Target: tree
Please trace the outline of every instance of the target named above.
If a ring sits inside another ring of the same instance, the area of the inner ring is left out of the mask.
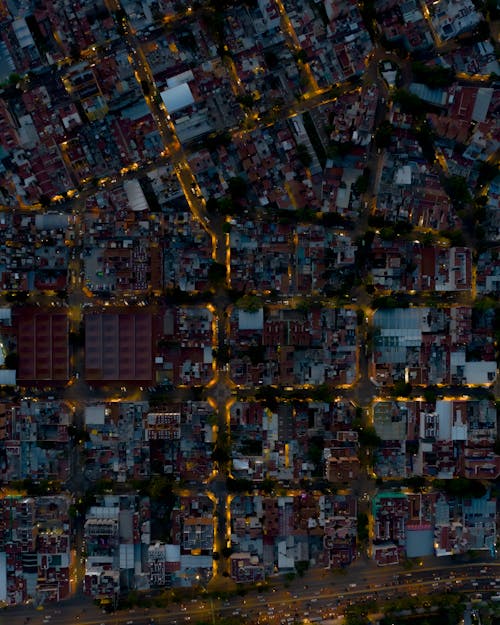
[[[217,445],[213,451],[211,455],[212,461],[218,463],[219,465],[223,465],[229,462],[230,458],[230,455],[227,449],[221,445]]]
[[[498,4],[497,0],[485,0],[485,11],[487,12],[488,16],[491,21],[495,21],[500,19],[500,8]]]
[[[16,352],[10,352],[5,356],[5,360],[4,363],[6,368],[9,369],[17,369],[19,360],[18,355]]]
[[[354,192],[358,195],[364,194],[368,190],[369,178],[369,170],[367,175],[365,170],[363,174],[357,178],[352,187]]]
[[[468,188],[466,179],[462,176],[454,175],[445,179],[444,184],[445,191],[447,192],[454,206],[461,208],[471,202],[472,198]]]
[[[150,481],[147,490],[149,495],[151,499],[160,500],[165,498],[172,494],[172,485],[168,478],[163,475],[159,476],[153,476]]]
[[[424,388],[423,394],[425,401],[429,403],[434,403],[436,400],[438,395],[436,387],[432,386],[430,386],[425,389]]]
[[[265,493],[271,495],[275,489],[277,485],[277,482],[271,478],[267,477],[262,481],[261,486],[261,490]]]
[[[278,408],[278,390],[270,386],[262,386],[257,388],[255,392],[256,399],[260,400],[270,411],[276,412]]]
[[[227,345],[222,345],[213,351],[214,357],[219,365],[225,365],[229,363],[230,359],[230,347]]]
[[[405,485],[412,490],[417,493],[421,492],[426,485],[426,481],[425,477],[421,476],[412,476],[405,479]]]
[[[308,457],[310,461],[314,464],[316,468],[320,467],[322,461],[323,455],[323,446],[319,445],[314,441],[309,444],[308,453]]]
[[[68,428],[68,433],[71,438],[78,444],[90,441],[90,436],[87,430],[78,427],[74,425],[70,425]]]
[[[267,65],[271,70],[275,69],[278,65],[279,63],[279,59],[277,55],[271,50],[267,50],[264,54],[264,59]]]
[[[379,447],[382,443],[382,439],[378,435],[374,427],[372,426],[361,426],[356,428],[358,433],[358,438],[359,444],[363,447],[371,448],[375,448]]]
[[[225,546],[224,546],[221,551],[222,556],[225,558],[229,558],[233,551],[231,547]]]
[[[262,307],[262,300],[258,296],[254,295],[247,294],[237,300],[236,305],[239,308],[247,312],[255,312],[259,311]]]
[[[378,148],[385,148],[389,147],[394,130],[393,125],[389,121],[385,120],[379,125],[376,131],[374,140],[375,144]]]
[[[246,108],[250,108],[252,107],[254,103],[254,99],[252,94],[246,93],[237,97],[237,101],[244,107]]]
[[[228,477],[226,481],[227,488],[230,492],[241,493],[247,493],[253,491],[253,482],[250,480],[242,478],[236,478]]]
[[[478,480],[458,477],[451,480],[442,479],[444,480],[437,479],[433,481],[433,486],[439,490],[444,490],[447,494],[455,496],[479,498],[483,497],[486,494],[487,490],[486,486]]]
[[[310,393],[311,397],[316,401],[320,401],[329,402],[333,400],[333,392],[327,384],[320,384],[313,389]]]
[[[208,281],[214,286],[218,286],[224,283],[226,279],[226,268],[223,264],[213,261],[208,270]]]
[[[450,86],[455,81],[455,73],[453,69],[440,66],[429,66],[421,62],[417,61],[412,64],[412,71],[416,81],[421,82],[433,89]]]
[[[492,181],[498,174],[498,168],[496,164],[484,161],[479,165],[479,173],[477,182],[477,186],[480,187]]]
[[[435,147],[434,143],[435,139],[434,132],[426,119],[414,127],[415,133],[423,154],[430,163],[434,163],[436,159]]]
[[[446,231],[441,231],[440,236],[444,237],[449,239],[452,246],[461,246],[465,245],[465,239],[462,230],[448,230]]]
[[[245,197],[247,193],[247,184],[245,180],[239,176],[228,179],[228,190],[233,200],[241,199]]]
[[[425,112],[427,108],[426,103],[419,97],[403,89],[398,89],[395,93],[393,97],[394,102],[398,104],[403,112],[409,114],[422,116]]]
[[[265,355],[266,353],[266,347],[263,345],[249,345],[243,353],[245,355],[251,360],[252,365],[256,366],[260,363],[264,363],[266,359]]]
[[[47,208],[50,206],[51,202],[50,198],[45,194],[41,194],[39,198],[40,204],[43,206],[41,207]]]
[[[301,162],[306,168],[310,166],[312,162],[312,158],[306,145],[300,142],[297,146],[297,156]]]
[[[295,568],[297,572],[297,574],[301,577],[303,577],[304,573],[309,569],[309,561],[305,560],[303,561],[297,561],[295,564]]]
[[[307,63],[308,59],[307,57],[307,53],[302,49],[301,49],[294,54],[296,61],[300,63]]]
[[[358,513],[357,518],[357,534],[359,542],[366,542],[369,537],[369,530],[368,532],[369,525],[369,521],[368,517],[366,513]]]
[[[218,146],[226,146],[230,145],[231,141],[231,136],[229,132],[225,131],[221,131],[212,133],[206,137],[203,141],[205,147],[210,151],[215,151]]]
[[[219,213],[224,216],[232,216],[238,212],[238,205],[236,201],[235,202],[236,198],[229,195],[218,199],[218,203],[219,209]]]
[[[403,380],[399,380],[395,382],[395,383],[391,392],[391,395],[395,397],[410,397],[412,390],[412,384],[408,383]]]
[[[376,40],[378,33],[376,22],[375,0],[361,0],[358,5],[365,25],[370,34],[372,40]]]
[[[332,158],[342,158],[349,154],[353,148],[353,143],[350,141],[339,142],[337,141],[331,141],[328,150],[328,156]]]

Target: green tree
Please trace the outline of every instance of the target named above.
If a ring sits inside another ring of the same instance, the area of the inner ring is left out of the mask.
[[[481,498],[486,494],[487,490],[486,486],[478,480],[459,477],[451,480],[441,480],[437,479],[433,481],[433,486],[437,489],[445,491],[447,494],[457,496],[466,497]]]
[[[299,577],[303,577],[305,572],[309,569],[309,561],[305,560],[303,561],[297,561],[295,564],[295,568]]]
[[[297,155],[302,164],[306,167],[310,166],[312,162],[312,158],[306,145],[300,142],[297,146]]]
[[[294,55],[297,62],[302,63],[307,63],[308,59],[307,57],[307,53],[303,49],[299,49]]]
[[[448,230],[446,231],[441,231],[440,236],[448,238],[452,246],[461,246],[465,245],[465,239],[462,230]]]
[[[246,294],[237,300],[236,305],[239,308],[247,312],[255,312],[259,311],[262,307],[262,301],[259,296],[254,295]]]
[[[450,86],[455,81],[455,73],[453,69],[440,66],[429,66],[421,62],[417,61],[412,64],[412,69],[413,75],[417,82],[421,82],[433,89]]]
[[[208,273],[208,281],[214,286],[219,286],[225,282],[226,278],[226,268],[223,264],[213,261],[209,268]]]
[[[433,386],[428,386],[430,387],[425,388],[423,392],[423,395],[426,402],[430,403],[434,403],[436,400],[438,396],[437,388]]]
[[[266,348],[264,345],[250,345],[243,353],[250,359],[252,365],[256,366],[260,363],[265,362],[265,358]]]
[[[406,486],[412,490],[417,493],[422,491],[426,484],[426,480],[425,477],[419,476],[410,476],[412,477],[406,478],[404,482]]]
[[[254,487],[253,482],[250,480],[242,478],[236,478],[228,477],[226,481],[227,488],[230,492],[239,493],[248,493],[252,491]]]
[[[382,443],[381,439],[376,432],[375,428],[372,426],[360,426],[355,430],[357,430],[359,443],[362,447],[373,448],[378,448]]]
[[[308,449],[308,457],[311,462],[316,466],[314,467],[320,467],[323,457],[323,447],[313,442],[310,442]]]
[[[454,175],[445,179],[444,184],[445,191],[447,192],[454,205],[459,208],[464,206],[472,201],[471,195],[465,177]]]
[[[498,168],[497,164],[484,161],[479,165],[479,173],[477,183],[478,187],[481,187],[490,182],[498,175]]]
[[[172,491],[172,483],[166,476],[162,475],[160,476],[153,476],[150,481],[147,490],[150,497],[155,500],[160,500],[171,495]]]
[[[368,189],[369,179],[369,173],[367,174],[363,173],[363,175],[359,176],[354,183],[352,188],[357,195],[365,194]]]
[[[386,148],[390,146],[392,136],[394,132],[394,128],[392,124],[388,121],[384,120],[379,126],[376,131],[374,139],[375,145],[379,148]]]
[[[367,513],[358,513],[357,518],[357,532],[358,540],[362,543],[367,543],[369,536],[369,521]]]
[[[395,381],[395,383],[391,392],[391,395],[395,397],[410,397],[412,390],[412,385],[402,380]]]
[[[272,70],[276,68],[279,64],[279,59],[277,55],[271,50],[268,50],[264,52],[264,59],[268,67]]]
[[[378,32],[376,20],[375,0],[361,0],[358,4],[365,25],[373,41],[378,37]]]
[[[423,120],[414,126],[414,130],[424,156],[430,163],[434,163],[436,159],[435,146],[434,144],[435,138],[434,132],[427,120]]]
[[[245,197],[247,193],[248,186],[246,180],[239,176],[229,178],[228,183],[228,190],[233,200],[241,199]]]
[[[244,107],[246,108],[250,108],[252,107],[254,103],[254,99],[252,95],[252,94],[247,93],[237,97],[237,101]]]
[[[212,461],[217,463],[221,465],[227,464],[230,460],[230,455],[228,449],[224,446],[217,444],[211,455]]]
[[[271,478],[267,477],[262,481],[261,486],[261,490],[265,493],[269,495],[273,493],[276,488],[277,484],[276,480],[275,480]]]
[[[342,158],[346,156],[350,153],[353,148],[353,143],[350,141],[339,142],[337,141],[331,141],[329,146],[327,155],[331,158]]]
[[[422,99],[415,95],[403,89],[398,89],[394,94],[393,98],[394,102],[398,104],[403,112],[414,115],[421,116],[425,113],[428,107]]]
[[[311,397],[316,401],[322,401],[327,402],[332,401],[333,396],[333,392],[331,388],[326,384],[320,384],[313,389],[310,393]]]

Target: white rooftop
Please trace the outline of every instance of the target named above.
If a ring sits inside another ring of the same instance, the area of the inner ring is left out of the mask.
[[[148,208],[148,204],[141,186],[137,179],[130,180],[125,180],[123,185],[131,210],[135,212],[146,210]]]
[[[194,98],[188,84],[186,82],[170,88],[168,88],[160,94],[163,102],[168,112],[171,113],[178,111],[194,103]]]
[[[238,324],[240,330],[263,330],[263,309],[261,308],[258,310],[253,312],[240,309],[238,311]]]

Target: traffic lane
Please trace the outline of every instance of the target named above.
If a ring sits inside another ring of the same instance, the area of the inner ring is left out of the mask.
[[[454,579],[459,581],[457,587],[472,591],[481,589],[496,592],[496,578],[500,579],[500,570],[497,563],[487,562],[474,565],[454,565],[452,570],[448,567],[430,569],[420,569],[410,573],[387,571],[376,569],[363,571],[363,576],[357,575],[356,588],[345,590],[349,583],[350,576],[346,574],[333,578],[326,578],[322,575],[316,579],[296,580],[291,583],[290,590],[281,589],[278,580],[276,593],[271,590],[253,595],[247,595],[243,601],[247,609],[261,609],[263,604],[272,606],[289,605],[299,606],[317,598],[328,601],[361,596],[371,594],[383,597],[386,593],[398,593],[407,594],[409,587],[428,586],[437,582],[440,587]],[[111,620],[122,622],[123,617],[121,611],[113,615],[102,614],[93,606],[89,606],[89,599],[75,600],[75,599],[61,604],[57,610],[49,608],[45,611],[38,612],[31,606],[21,606],[10,608],[5,612],[12,624],[25,622],[26,617],[30,617],[31,622],[41,623],[46,614],[52,614],[51,619],[54,625],[65,625],[69,620],[77,620],[90,625]],[[233,597],[223,606],[219,600],[214,601],[214,610],[225,612],[242,605],[242,597]],[[170,606],[168,618],[181,618],[185,615],[183,609]],[[155,620],[165,614],[165,610],[151,609],[145,619],[153,616]],[[202,606],[192,602],[191,609],[198,610],[202,613],[209,613],[206,600]]]

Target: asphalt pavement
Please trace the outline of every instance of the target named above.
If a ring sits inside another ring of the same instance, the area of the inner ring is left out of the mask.
[[[86,625],[146,625],[153,623],[160,625],[176,625],[204,620],[209,622],[220,616],[239,616],[247,622],[265,622],[271,625],[278,625],[283,618],[328,618],[342,614],[348,606],[369,599],[376,599],[381,604],[399,597],[427,595],[432,601],[432,593],[462,591],[472,596],[479,594],[484,598],[500,592],[500,584],[495,581],[500,577],[500,564],[489,559],[472,563],[458,563],[450,558],[430,558],[420,566],[416,565],[410,571],[402,566],[376,567],[373,563],[359,562],[344,571],[332,571],[321,569],[314,569],[286,584],[283,576],[271,577],[266,591],[260,592],[256,589],[242,596],[237,594],[229,599],[214,598],[201,591],[198,597],[171,604],[166,608],[134,609],[107,614],[95,607],[87,600],[77,597],[61,603],[56,607],[38,611],[32,606],[21,606],[0,612],[0,625],[66,625],[71,622]]]

